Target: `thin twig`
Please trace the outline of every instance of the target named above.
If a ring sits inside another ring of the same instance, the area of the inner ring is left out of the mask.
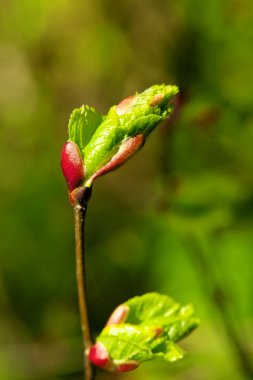
[[[74,206],[75,224],[75,232],[76,254],[76,272],[79,304],[81,324],[83,338],[84,350],[84,380],[92,380],[94,375],[93,372],[93,368],[88,358],[87,353],[92,344],[89,324],[87,302],[86,276],[85,275],[85,219],[87,208],[87,202],[80,201]]]

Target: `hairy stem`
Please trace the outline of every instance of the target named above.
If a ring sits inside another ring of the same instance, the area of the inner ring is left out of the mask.
[[[75,232],[76,254],[76,271],[78,294],[79,307],[80,311],[81,326],[83,339],[84,349],[84,380],[92,380],[94,377],[93,368],[88,358],[87,353],[92,344],[89,324],[87,302],[86,276],[85,275],[85,220],[87,208],[87,202],[80,201],[74,206],[75,224]]]

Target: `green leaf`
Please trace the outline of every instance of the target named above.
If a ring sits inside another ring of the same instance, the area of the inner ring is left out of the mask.
[[[178,346],[172,342],[171,341],[167,341],[166,343],[166,347],[164,350],[164,357],[163,355],[164,360],[170,362],[174,362],[178,360],[183,358],[184,354],[184,351]]]
[[[179,309],[180,305],[171,298],[165,295],[157,294],[159,293],[151,292],[153,293],[148,293],[141,296],[137,296],[129,300],[125,303],[129,308],[129,312],[125,322],[136,324],[144,323],[152,319],[166,315],[168,316],[175,313]]]
[[[198,326],[199,320],[193,317],[194,310],[192,305],[182,306],[166,295],[161,295],[157,293],[148,293],[144,295],[135,297],[122,304],[129,309],[128,313],[123,323],[113,324],[106,326],[96,340],[105,347],[111,362],[114,367],[134,361],[140,364],[145,361],[160,358],[169,362],[173,362],[183,357],[184,352],[176,343],[187,335]]]
[[[94,174],[98,170],[111,160],[113,156],[117,153],[124,142],[129,138],[141,134],[146,138],[158,124],[171,114],[173,108],[171,101],[178,91],[177,86],[155,85],[140,94],[137,93],[133,96],[125,99],[117,106],[112,106],[106,117],[96,130],[88,144],[84,146],[83,152],[85,164],[86,179],[89,180]]]
[[[121,324],[117,325],[112,325],[105,328],[100,335],[97,340],[104,345],[112,358],[115,365],[127,362],[130,360],[142,361],[151,359],[153,355],[151,349],[149,345],[154,338],[155,334],[154,329],[131,325],[129,324]]]
[[[75,142],[78,146],[81,152],[84,147],[88,144],[97,128],[102,122],[103,118],[94,108],[84,105],[83,106],[73,111],[70,117],[68,128],[69,136],[69,140]]]
[[[161,358],[167,361],[172,362],[182,358],[184,354],[184,351],[164,335],[157,337],[157,330],[150,326],[135,326],[127,324],[121,324],[117,325],[112,325],[105,328],[97,341],[101,342],[106,348],[112,360],[113,358],[113,364],[117,366],[132,361],[137,361],[139,364],[145,361]]]
[[[174,86],[161,84],[153,86],[141,93],[136,93],[133,96],[126,98],[116,106],[112,106],[106,116],[102,116],[92,108],[86,105],[74,110],[70,117],[68,129],[69,133],[69,141],[74,142],[78,147],[82,156],[84,173],[84,179],[82,185],[86,187],[90,187],[95,179],[100,176],[119,167],[137,152],[144,145],[145,140],[158,124],[160,124],[165,118],[169,117],[173,109],[172,99],[178,92],[178,88]]]

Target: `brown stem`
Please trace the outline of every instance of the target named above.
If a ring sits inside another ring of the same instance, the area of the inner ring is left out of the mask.
[[[86,197],[85,191],[82,192],[82,197],[76,197],[76,204],[74,205],[75,225],[75,232],[76,254],[76,271],[78,294],[79,307],[80,311],[81,326],[83,339],[84,349],[84,380],[92,380],[94,377],[93,368],[89,360],[87,355],[88,351],[92,344],[89,324],[87,302],[87,290],[86,286],[85,265],[85,218],[87,209],[88,199],[90,199]]]

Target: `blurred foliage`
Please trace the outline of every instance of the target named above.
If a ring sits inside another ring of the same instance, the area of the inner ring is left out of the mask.
[[[252,110],[253,88],[253,0],[213,0],[209,2],[197,0],[124,0],[117,2],[110,0],[54,0],[0,0],[0,88],[1,194],[0,307],[0,378],[4,380],[26,379],[58,379],[61,374],[74,373],[67,378],[81,379],[82,349],[75,281],[73,217],[67,198],[67,191],[59,166],[60,149],[67,136],[68,117],[73,108],[86,103],[105,113],[112,104],[155,83],[175,83],[182,89],[175,118],[154,133],[144,150],[119,171],[101,179],[96,183],[88,212],[87,241],[91,320],[94,335],[99,331],[115,306],[130,297],[149,291],[158,291],[172,296],[184,303],[193,302],[203,324],[184,344],[189,354],[184,360],[174,365],[150,363],[123,377],[127,380],[181,379],[246,379],[244,358],[252,353],[253,285],[252,267],[253,155],[253,114]],[[97,379],[112,379],[111,375],[100,372]]]

